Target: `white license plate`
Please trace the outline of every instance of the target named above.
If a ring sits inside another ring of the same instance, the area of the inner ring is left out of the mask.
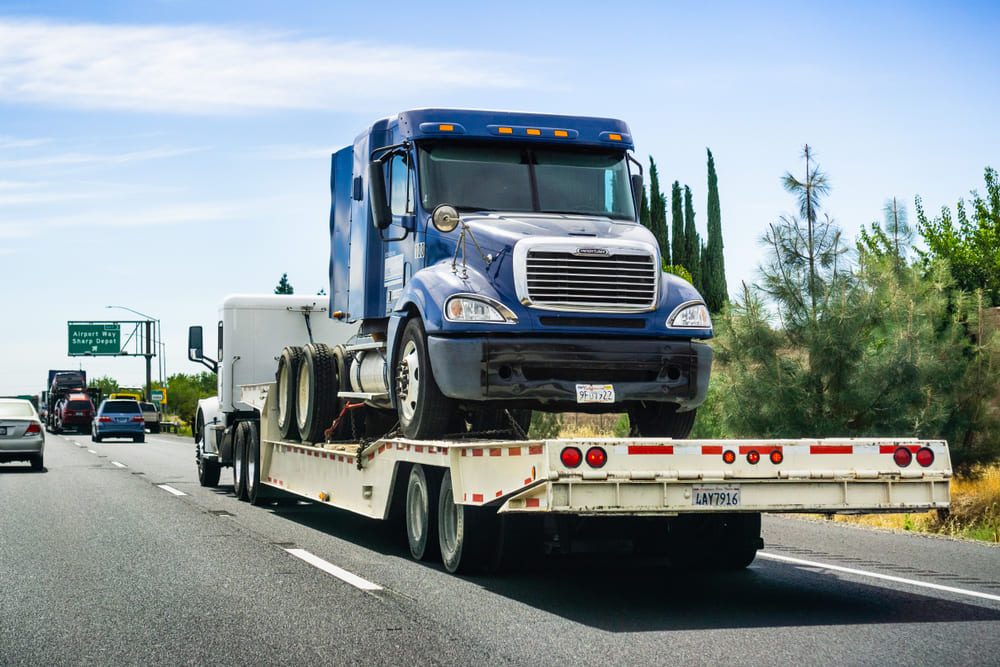
[[[0,427],[0,435],[5,436],[7,435],[7,427],[3,426],[4,427]]]
[[[737,485],[707,485],[703,486],[694,486],[692,490],[692,502],[694,506],[725,507],[736,507],[740,505],[740,487]]]
[[[577,403],[615,403],[615,393],[614,386],[610,384],[605,385],[585,384],[576,384],[577,399]]]

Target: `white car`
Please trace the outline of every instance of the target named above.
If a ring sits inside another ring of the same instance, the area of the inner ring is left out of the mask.
[[[0,399],[0,463],[11,461],[29,461],[33,470],[42,471],[44,464],[45,432],[38,414],[30,401],[21,399]]]

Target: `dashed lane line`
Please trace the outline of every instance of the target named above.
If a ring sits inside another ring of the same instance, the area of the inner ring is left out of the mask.
[[[113,465],[119,468],[127,468],[128,466],[122,463],[115,461],[111,461],[112,465]]]
[[[303,549],[293,548],[286,549],[286,551],[290,554],[339,579],[363,591],[376,591],[383,590],[381,586],[364,579],[317,556]]]
[[[97,450],[89,449],[87,451],[92,454],[98,454]]]
[[[185,496],[189,494],[187,494],[169,485],[165,484],[164,483],[156,486],[176,496]]]
[[[851,568],[764,552],[758,552],[757,557],[776,561],[839,572],[913,586],[1000,602],[1000,595],[990,594],[972,590],[959,588],[938,584]]]

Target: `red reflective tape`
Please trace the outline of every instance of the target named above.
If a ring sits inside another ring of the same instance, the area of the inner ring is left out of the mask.
[[[385,450],[386,446],[385,444],[381,445],[380,445],[377,451],[379,452],[377,453],[381,453]]]
[[[463,493],[463,501],[467,501],[467,493]]]
[[[673,454],[675,448],[671,445],[630,445],[628,448],[628,455],[658,455]]]
[[[525,478],[524,483],[526,485],[530,484],[532,482],[532,478]]]
[[[372,461],[373,460],[375,455],[373,454],[369,454],[368,457],[368,461]]]
[[[472,498],[473,502],[477,502],[480,503],[484,501],[484,495],[482,494],[477,493],[473,493]]]
[[[444,448],[441,448],[439,451],[440,454],[445,455],[448,453],[448,450]]]
[[[782,446],[768,446],[764,445],[760,446],[751,445],[747,446],[739,446],[739,454],[747,454],[751,451],[756,451],[763,456],[769,455],[773,451],[782,452]]]
[[[703,445],[701,449],[702,455],[721,455],[723,451],[723,446],[715,446]]]
[[[483,456],[484,450],[480,448],[476,448],[472,449],[472,456],[475,457],[479,457]]]
[[[540,498],[529,498],[525,500],[526,507],[536,507],[534,508],[540,507]]]
[[[529,446],[529,455],[539,455],[543,453],[543,446]]]
[[[493,457],[500,457],[502,454],[502,450],[499,448],[491,448],[490,451],[490,456]]]
[[[853,454],[853,445],[812,445],[810,448],[810,454]]]
[[[892,454],[899,448],[903,448],[907,449],[912,453],[916,453],[921,447],[921,445],[881,445],[879,450],[881,454]]]
[[[519,447],[509,447],[508,452],[509,456],[520,456],[521,454],[521,448]]]
[[[414,447],[414,451],[418,453],[423,453],[424,449],[424,445],[415,445]]]
[[[500,497],[503,495],[502,490],[498,490],[495,495],[495,497],[499,498]]]

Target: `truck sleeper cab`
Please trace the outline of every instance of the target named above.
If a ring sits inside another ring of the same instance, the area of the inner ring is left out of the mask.
[[[376,124],[332,157],[330,316],[360,325],[360,335],[344,348],[345,366],[339,388],[341,397],[395,412],[406,438],[433,438],[466,430],[488,430],[512,419],[526,425],[527,410],[629,412],[634,435],[686,437],[707,391],[712,355],[704,341],[712,336],[712,324],[702,298],[688,282],[662,271],[663,261],[652,233],[636,222],[642,170],[629,154],[634,145],[626,123],[613,119],[448,109],[408,110]]]

